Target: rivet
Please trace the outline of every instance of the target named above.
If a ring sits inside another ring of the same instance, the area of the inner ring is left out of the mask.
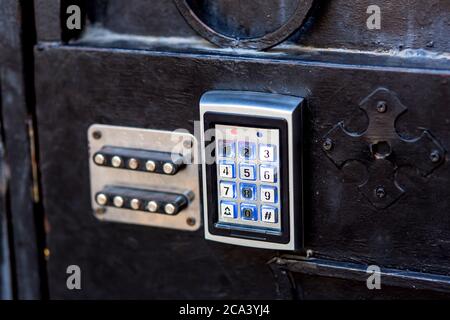
[[[324,150],[329,151],[332,149],[333,145],[332,139],[328,138],[323,142],[323,148]]]
[[[378,102],[378,103],[376,108],[379,113],[385,113],[387,110],[387,103],[385,101],[382,101]]]
[[[140,205],[141,203],[139,199],[132,199],[130,202],[130,207],[135,210],[139,210],[140,209]]]
[[[430,154],[430,160],[434,163],[436,163],[440,161],[441,157],[440,152],[437,150],[433,150]]]
[[[108,199],[106,195],[102,193],[101,193],[96,196],[96,201],[99,205],[103,205],[102,206],[107,204]]]
[[[102,135],[101,131],[94,131],[92,135],[94,139],[98,140],[101,139]]]
[[[121,157],[117,156],[115,156],[111,159],[111,163],[113,167],[117,168],[121,166],[122,165],[122,161]]]
[[[163,165],[163,170],[165,174],[172,174],[174,170],[174,165],[171,163],[168,162]]]
[[[379,198],[381,199],[385,197],[386,196],[386,192],[384,187],[377,187],[375,190],[375,195]]]
[[[99,165],[103,165],[105,162],[105,158],[102,154],[98,153],[99,154],[96,154],[94,158],[94,162]]]
[[[154,161],[150,160],[149,159],[146,163],[146,169],[147,171],[151,171],[151,172],[155,171],[156,167],[156,163]]]
[[[133,170],[136,170],[139,166],[139,161],[134,158],[130,158],[132,159],[129,159],[128,163],[128,167]]]
[[[159,206],[157,202],[155,201],[150,201],[147,205],[147,210],[151,212],[156,212],[158,210]]]
[[[186,220],[187,225],[192,226],[193,226],[197,223],[196,222],[195,218],[192,217],[188,217]]]
[[[193,145],[193,141],[189,139],[188,140],[184,140],[183,142],[183,146],[188,149],[191,149]]]
[[[119,207],[119,208],[123,206],[124,202],[123,198],[120,196],[115,196],[113,200],[114,206]]]
[[[173,204],[169,203],[165,205],[164,210],[166,214],[170,214],[170,215],[175,213],[176,208]]]

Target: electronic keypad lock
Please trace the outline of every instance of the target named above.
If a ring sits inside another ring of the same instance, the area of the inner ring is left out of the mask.
[[[302,181],[302,114],[303,98],[283,95],[252,92],[226,91],[212,91],[204,94],[200,102],[203,179],[205,230],[205,237],[211,240],[238,245],[281,250],[296,250],[303,246]]]

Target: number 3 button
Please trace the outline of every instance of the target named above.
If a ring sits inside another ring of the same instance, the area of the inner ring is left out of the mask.
[[[275,146],[271,145],[259,145],[259,157],[260,161],[264,161],[273,162],[275,161]]]

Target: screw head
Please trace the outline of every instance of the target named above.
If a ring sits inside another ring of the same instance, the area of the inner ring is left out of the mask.
[[[166,214],[170,214],[171,215],[175,213],[176,209],[176,208],[173,204],[169,203],[165,205],[164,210]]]
[[[128,163],[128,167],[133,170],[135,170],[139,167],[139,163],[137,159],[133,158],[129,159]]]
[[[382,101],[378,102],[378,103],[376,108],[379,113],[385,113],[387,110],[387,103],[385,101]]]
[[[329,138],[327,138],[323,143],[323,149],[327,151],[330,151],[333,147],[333,141]]]
[[[157,202],[155,201],[150,201],[147,205],[147,207],[148,211],[152,212],[156,212],[158,210],[159,206]]]
[[[385,188],[380,186],[375,189],[375,195],[379,198],[381,199],[385,197],[386,195],[386,193]]]
[[[101,139],[102,135],[101,131],[94,131],[92,135],[94,139],[98,140]]]
[[[107,204],[108,199],[106,195],[102,193],[101,193],[96,196],[96,201],[98,204],[103,206]]]
[[[104,164],[106,160],[104,156],[102,154],[98,153],[94,156],[94,162],[99,165],[103,165]]]
[[[441,157],[440,152],[437,150],[433,150],[430,154],[430,160],[434,163],[436,163],[440,161]]]
[[[114,206],[119,207],[119,208],[123,206],[124,202],[124,199],[120,196],[115,196],[113,200]]]
[[[118,156],[114,156],[111,160],[111,163],[113,167],[117,168],[121,166],[122,164],[122,158]]]
[[[196,219],[192,217],[188,217],[186,220],[186,223],[190,226],[194,226],[196,222]]]
[[[130,207],[134,210],[139,210],[140,208],[141,201],[138,199],[132,199],[130,202]]]
[[[151,172],[155,171],[156,167],[156,163],[154,161],[150,160],[149,159],[146,163],[146,170]]]
[[[191,149],[193,146],[193,141],[189,139],[183,141],[183,146],[187,149]]]
[[[174,165],[171,163],[165,163],[163,166],[163,170],[165,174],[172,174],[174,170]]]

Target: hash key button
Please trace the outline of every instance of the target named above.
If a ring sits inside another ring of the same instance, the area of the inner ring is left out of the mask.
[[[278,221],[278,209],[274,207],[266,206],[262,206],[261,209],[261,217],[263,222],[270,223],[277,223]]]

